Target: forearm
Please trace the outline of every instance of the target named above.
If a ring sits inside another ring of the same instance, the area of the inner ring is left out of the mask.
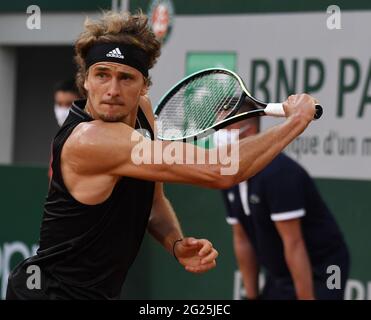
[[[237,243],[235,242],[234,249],[240,271],[242,275],[243,282],[246,293],[246,297],[249,299],[256,299],[259,293],[258,290],[258,276],[259,268],[257,263],[255,254],[253,250],[250,245],[246,245],[245,243]]]
[[[174,211],[170,203],[166,197],[162,197],[154,201],[153,205],[150,219],[148,225],[148,232],[158,241],[163,245],[166,250],[172,253],[173,243],[178,239],[183,238],[183,234],[178,220]]]
[[[240,141],[239,154],[239,166],[238,171],[235,176],[235,184],[245,180],[254,175],[262,169],[274,159],[283,149],[305,129],[306,125],[299,117],[293,116],[281,124],[271,128],[253,137],[248,137]]]
[[[314,299],[314,293],[312,276],[312,272],[309,258],[303,241],[301,241],[296,244],[291,246],[285,246],[285,258],[293,280],[296,292],[296,294],[298,299]]]
[[[242,139],[238,144],[231,145],[228,152],[219,150],[217,157],[214,150],[205,150],[189,144],[184,144],[177,142],[174,143],[174,150],[178,150],[182,157],[176,163],[169,165],[163,165],[157,168],[156,174],[161,175],[162,181],[168,181],[182,183],[189,183],[206,187],[224,189],[232,186],[253,176],[273,160],[276,155],[299,134],[303,131],[306,126],[305,122],[297,116],[292,116],[283,123],[271,128],[260,134]],[[198,156],[204,153],[203,159]],[[169,142],[164,144],[168,146]]]

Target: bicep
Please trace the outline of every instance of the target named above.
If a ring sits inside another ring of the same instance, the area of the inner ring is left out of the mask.
[[[208,164],[208,151],[193,145],[180,142],[173,142],[153,141],[143,136],[132,128],[121,123],[104,123],[99,121],[93,123],[83,124],[74,132],[66,143],[66,148],[65,156],[74,171],[82,175],[107,175],[118,177],[126,176],[150,181],[165,182],[187,183],[210,187],[220,187],[220,173],[218,164]],[[195,155],[199,155],[200,151],[205,153],[206,159],[203,164],[196,164]]]

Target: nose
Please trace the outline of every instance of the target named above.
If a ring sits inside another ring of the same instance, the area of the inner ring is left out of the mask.
[[[110,97],[115,97],[119,96],[120,90],[119,86],[119,82],[114,76],[110,82],[107,94]]]

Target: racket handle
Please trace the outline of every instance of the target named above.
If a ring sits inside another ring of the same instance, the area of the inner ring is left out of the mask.
[[[264,110],[265,114],[271,116],[281,117],[285,117],[285,112],[282,103],[268,103]],[[318,119],[322,116],[323,112],[323,109],[321,105],[317,104],[315,104],[316,111],[314,117],[314,119]]]
[[[282,103],[268,103],[264,110],[265,114],[270,116],[281,117],[285,117],[286,115]]]

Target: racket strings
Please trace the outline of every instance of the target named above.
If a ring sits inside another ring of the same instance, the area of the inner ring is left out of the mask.
[[[222,116],[221,112],[225,113],[226,111],[225,107],[230,104],[226,103],[229,98],[231,101],[231,91],[234,89],[235,85],[234,81],[231,81],[231,78],[221,77],[221,74],[217,74],[212,80],[210,88],[211,95],[206,95],[205,104],[204,102],[201,106],[196,104],[195,108],[199,111],[199,119],[203,120],[197,128],[193,128],[196,130],[203,129],[215,123]],[[201,79],[205,83],[209,79]],[[196,87],[199,83],[195,83]],[[191,133],[193,135],[193,129]],[[205,110],[207,112],[204,114]]]
[[[227,98],[228,100],[228,95],[224,94],[224,98],[223,99],[223,94],[220,90],[219,93],[215,98],[216,101],[221,101],[219,102],[219,106],[217,109],[215,114],[211,113],[213,112],[209,112],[206,114],[210,116],[206,117],[205,116],[205,121],[201,125],[201,127],[204,127],[211,123],[215,123],[215,122],[221,115],[222,110],[225,110],[226,104]],[[228,92],[232,89],[232,86],[229,82],[229,86],[226,88],[226,84],[224,82],[223,85],[223,90],[225,87]],[[208,106],[212,105],[213,101],[207,101]],[[215,110],[211,110],[209,111],[213,111]]]
[[[215,73],[193,79],[181,88],[167,101],[158,118],[159,124],[159,132],[162,137],[168,137],[172,134],[172,138],[191,135],[210,127],[218,121],[226,118],[231,112],[239,100],[242,90],[237,80],[233,77],[229,75],[220,73]],[[169,128],[173,130],[168,132]]]
[[[183,135],[190,135],[197,131],[201,130],[214,123],[217,113],[221,111],[228,97],[227,95],[223,100],[223,91],[212,91],[209,89],[204,89],[202,85],[205,80],[201,81],[199,79],[196,82],[184,89],[180,96],[178,95],[174,102],[175,104],[183,109],[183,117],[177,120],[180,120],[176,126],[177,130],[182,132]],[[178,111],[172,114],[171,120],[173,124],[175,123],[173,115],[182,114]]]

